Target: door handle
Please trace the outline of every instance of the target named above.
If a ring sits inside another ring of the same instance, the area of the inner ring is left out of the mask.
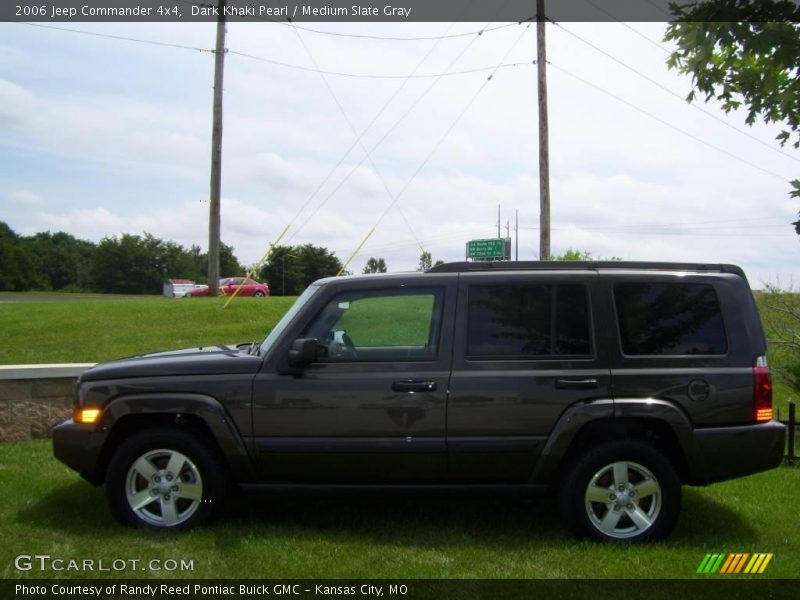
[[[555,387],[558,389],[595,389],[598,387],[598,383],[597,379],[591,378],[585,379],[559,379],[555,380]]]
[[[406,381],[396,381],[392,383],[392,391],[399,392],[431,392],[436,390],[437,386],[436,382],[430,381],[418,381],[408,380]]]

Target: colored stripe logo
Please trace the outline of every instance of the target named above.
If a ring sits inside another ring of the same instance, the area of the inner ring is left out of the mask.
[[[769,553],[710,553],[705,555],[695,573],[702,574],[759,574],[763,573],[775,554]]]

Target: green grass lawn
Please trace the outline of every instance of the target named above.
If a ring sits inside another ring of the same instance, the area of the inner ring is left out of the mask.
[[[762,577],[793,578],[800,576],[800,544],[797,491],[800,487],[800,467],[787,467],[706,488],[684,488],[684,509],[676,529],[666,542],[630,546],[573,540],[560,521],[554,499],[505,496],[434,495],[248,495],[236,500],[216,524],[181,534],[160,533],[129,529],[114,522],[107,508],[102,488],[94,488],[52,458],[49,441],[0,444],[0,537],[0,578],[37,577],[79,577],[80,573],[17,572],[12,562],[19,554],[45,554],[62,558],[194,560],[194,571],[167,573],[129,571],[98,577],[400,578],[694,578],[696,568],[707,552],[770,552],[776,555]]]
[[[107,296],[79,300],[10,302],[0,304],[0,329],[3,339],[0,349],[0,364],[70,363],[99,362],[135,354],[204,345],[240,343],[262,339],[294,301],[294,297],[237,298],[224,310],[225,298],[182,298]]]

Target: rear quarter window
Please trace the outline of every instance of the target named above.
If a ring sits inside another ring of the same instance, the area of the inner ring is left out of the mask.
[[[712,285],[695,283],[647,282],[626,282],[614,284],[614,297],[623,353],[630,356],[654,355],[671,356],[694,355],[723,355],[727,353],[728,345],[723,320],[717,295]]]

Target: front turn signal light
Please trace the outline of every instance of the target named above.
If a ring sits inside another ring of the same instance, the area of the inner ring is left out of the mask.
[[[76,422],[84,424],[91,424],[95,423],[99,418],[102,410],[95,408],[80,408],[76,413]]]

